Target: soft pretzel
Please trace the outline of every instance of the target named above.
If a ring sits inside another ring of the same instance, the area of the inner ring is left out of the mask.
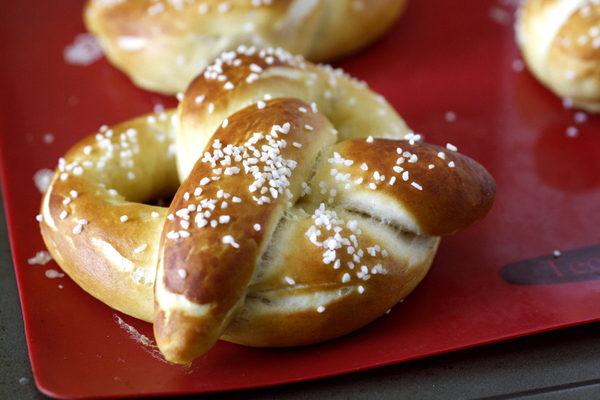
[[[596,0],[524,0],[517,12],[516,32],[518,44],[520,45],[525,63],[536,78],[559,97],[575,107],[592,112],[600,112],[600,2]]]
[[[246,48],[231,64],[243,71],[261,62],[259,58],[275,57],[281,65],[275,69],[263,68],[267,88],[289,83],[300,89],[306,80],[290,80],[290,76],[327,73],[331,87],[342,87],[341,96],[321,96],[324,90],[315,88],[325,112],[318,105],[296,97],[264,96],[266,88],[256,84],[260,95],[238,101],[223,94],[223,107],[213,92],[235,90],[224,85],[210,86],[219,80],[205,79],[206,90],[199,95],[201,78],[195,82],[175,110],[140,117],[94,134],[74,146],[59,163],[41,205],[41,230],[48,249],[59,264],[82,288],[117,310],[153,323],[158,346],[169,361],[186,364],[204,353],[219,339],[252,346],[278,347],[307,345],[339,337],[367,325],[409,294],[428,272],[442,235],[452,234],[479,221],[492,206],[496,188],[493,179],[481,165],[454,150],[418,141],[387,103],[364,86],[335,71],[294,58],[295,67],[283,52],[248,53]],[[194,124],[209,124],[216,110],[231,109],[208,138],[183,133]],[[372,118],[372,130],[365,129],[367,118],[354,116],[346,104],[365,100],[363,112]],[[175,193],[169,208],[143,203]],[[178,154],[187,142],[190,148],[205,143],[188,169],[193,153]],[[368,135],[376,132],[406,139],[389,139]],[[212,65],[223,67],[223,59],[233,59],[229,53]],[[185,167],[178,169],[176,159],[186,157]],[[251,86],[238,85],[240,91],[250,91]],[[207,106],[193,110],[190,103]],[[182,184],[177,175],[186,170]]]
[[[168,94],[183,92],[194,77],[224,51],[233,50],[242,44],[263,47],[282,47],[294,54],[301,54],[314,62],[328,62],[358,51],[382,36],[403,12],[406,0],[168,0],[88,0],[85,6],[84,19],[87,29],[98,38],[108,59],[142,88]]]

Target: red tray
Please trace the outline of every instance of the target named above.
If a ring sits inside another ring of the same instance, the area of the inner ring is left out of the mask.
[[[116,123],[160,107],[174,107],[176,100],[140,90],[102,58],[88,66],[66,63],[63,53],[84,30],[81,19],[82,1],[65,0],[8,2],[0,14],[2,63],[1,74],[0,155],[4,201],[31,360],[38,389],[51,396],[66,398],[103,398],[214,392],[281,384],[352,372],[600,319],[600,176],[600,117],[568,109],[523,69],[513,32],[514,1],[488,0],[411,0],[406,13],[389,35],[370,49],[336,64],[388,98],[415,131],[424,135],[427,141],[444,146],[448,141],[486,166],[498,182],[498,199],[490,214],[478,225],[444,240],[430,274],[408,298],[370,326],[338,340],[310,347],[291,349],[252,349],[220,341],[210,352],[187,368],[165,363],[152,345],[151,325],[115,312],[82,291],[68,277],[48,278],[47,270],[60,270],[54,262],[42,265],[27,262],[44,248],[36,220],[41,196],[32,179],[37,171],[55,166],[59,157],[79,139],[96,131],[102,125]]]

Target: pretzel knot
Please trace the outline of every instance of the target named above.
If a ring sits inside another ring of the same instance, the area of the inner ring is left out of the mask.
[[[190,86],[177,111],[137,118],[83,140],[67,153],[58,168],[42,203],[42,233],[49,249],[64,270],[87,291],[114,308],[154,323],[156,342],[168,361],[186,364],[208,351],[218,339],[253,346],[277,347],[306,345],[336,338],[369,324],[409,294],[426,275],[435,255],[441,235],[452,234],[479,221],[491,208],[497,187],[484,167],[459,152],[418,141],[387,103],[364,86],[339,73],[279,54],[267,63],[268,53],[246,51],[228,55],[213,64],[221,71],[215,75],[210,68]],[[168,209],[141,203],[177,189]],[[256,79],[242,79],[233,71],[242,71],[241,77],[254,68]],[[407,136],[407,140],[372,137],[385,135]],[[284,84],[290,83],[293,89],[280,89]],[[185,178],[179,185],[178,173]]]

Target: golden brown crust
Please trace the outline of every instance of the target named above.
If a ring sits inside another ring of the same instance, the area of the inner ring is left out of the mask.
[[[98,37],[109,60],[118,68],[130,76],[135,83],[145,89],[172,94],[184,91],[191,80],[222,52],[233,50],[240,45],[257,46],[262,48],[281,47],[295,54],[301,54],[316,62],[328,62],[355,52],[367,46],[386,33],[404,10],[406,0],[333,1],[251,0],[204,0],[200,1],[140,0],[88,0],[85,6],[84,19],[87,29]]]
[[[564,99],[567,104],[592,112],[600,112],[600,4],[590,0],[527,0],[522,3],[518,11],[516,27],[517,38],[526,64],[534,75],[546,86],[558,96]]]

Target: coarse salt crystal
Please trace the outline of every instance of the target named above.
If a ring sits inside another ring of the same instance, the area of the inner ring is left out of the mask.
[[[566,135],[569,137],[575,137],[579,135],[579,131],[576,127],[572,126],[569,126],[566,130]]]
[[[555,257],[559,257],[561,256],[561,252],[558,250],[554,250],[553,252],[553,256]]]
[[[289,277],[286,276],[284,279],[289,285],[295,285],[296,282],[295,281],[293,278]]]
[[[48,251],[40,251],[36,253],[35,257],[31,258],[28,259],[28,264],[32,265],[35,264],[44,265],[53,259],[51,255]]]
[[[236,248],[238,248],[240,247],[238,243],[236,243],[234,238],[230,235],[227,235],[223,237],[222,242],[225,244],[229,244]]]
[[[49,270],[45,271],[45,276],[52,279],[55,278],[61,278],[65,276],[65,274],[53,269],[47,269]]]

